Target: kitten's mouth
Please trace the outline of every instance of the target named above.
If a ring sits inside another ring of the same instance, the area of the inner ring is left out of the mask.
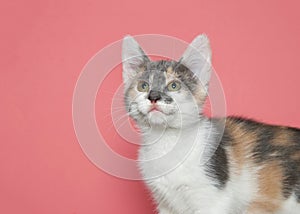
[[[156,104],[153,104],[149,110],[148,112],[153,112],[157,111],[162,112],[158,107]]]

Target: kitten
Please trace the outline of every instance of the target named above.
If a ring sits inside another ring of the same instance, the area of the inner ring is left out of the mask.
[[[246,119],[231,117],[225,119],[207,118],[201,113],[206,97],[211,71],[211,52],[208,38],[203,34],[194,39],[178,62],[169,60],[152,61],[148,58],[135,40],[131,36],[124,37],[122,50],[123,66],[123,78],[125,86],[125,102],[128,113],[136,122],[141,130],[143,140],[139,153],[139,166],[146,183],[150,190],[157,205],[157,209],[160,214],[239,214],[243,213],[252,214],[267,214],[276,213],[293,214],[300,213],[300,129],[280,126],[269,125]],[[224,124],[226,129],[221,130]]]

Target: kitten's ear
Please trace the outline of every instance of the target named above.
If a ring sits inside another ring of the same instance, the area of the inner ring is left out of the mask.
[[[203,85],[207,88],[211,74],[211,50],[209,41],[208,37],[204,34],[202,34],[198,36],[191,42],[186,50],[180,60],[180,63],[184,64],[187,67],[197,76]]]
[[[130,85],[131,81],[134,77],[140,70],[140,67],[145,63],[150,61],[148,57],[146,56],[144,52],[134,38],[128,35],[124,37],[122,47],[122,52],[123,72],[123,80],[126,88]]]

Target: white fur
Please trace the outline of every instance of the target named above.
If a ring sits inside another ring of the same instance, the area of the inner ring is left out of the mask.
[[[300,212],[300,204],[296,202],[296,197],[293,193],[283,204],[281,210],[277,213],[275,214],[299,214]]]

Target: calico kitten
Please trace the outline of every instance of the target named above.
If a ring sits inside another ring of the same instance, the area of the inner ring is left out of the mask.
[[[122,54],[123,60],[123,76],[125,87],[125,103],[130,116],[136,121],[141,130],[143,142],[139,151],[139,166],[142,174],[157,204],[159,214],[239,214],[243,213],[252,214],[293,214],[300,213],[300,129],[263,124],[256,121],[233,117],[222,119],[205,117],[201,112],[206,98],[211,71],[211,52],[208,38],[204,35],[199,35],[189,46],[179,61],[151,61],[132,37],[128,36],[124,38]],[[226,129],[221,129],[224,124]]]

